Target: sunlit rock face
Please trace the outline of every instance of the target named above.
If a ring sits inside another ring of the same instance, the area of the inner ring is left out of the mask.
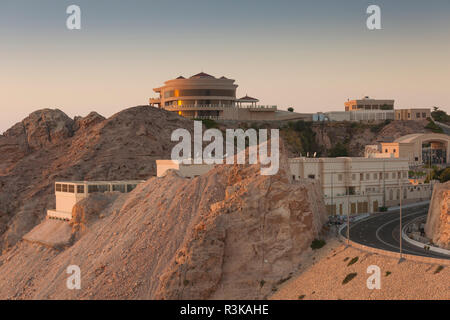
[[[73,299],[264,299],[273,292],[273,288],[292,276],[304,259],[303,254],[311,250],[310,245],[313,239],[318,236],[327,217],[320,186],[313,180],[290,181],[286,157],[282,156],[278,173],[271,176],[261,176],[259,165],[219,165],[204,175],[191,179],[183,178],[173,171],[160,178],[152,177],[127,194],[98,195],[87,198],[73,208],[71,245],[57,251],[26,242],[20,242],[0,258],[0,298]],[[82,290],[66,290],[67,265],[78,265],[82,271]]]
[[[431,239],[434,244],[446,249],[450,249],[450,181],[445,183],[435,185],[426,223],[425,230],[427,237]]]
[[[54,184],[55,180],[136,180],[147,179],[156,173],[155,159],[169,158],[173,144],[170,138],[172,131],[178,128],[193,129],[192,121],[163,110],[146,106],[141,106],[123,110],[107,119],[94,112],[84,117],[77,117],[73,120],[58,109],[42,109],[34,112],[0,136],[0,252],[14,245],[21,237],[44,219],[47,209],[55,208]]]

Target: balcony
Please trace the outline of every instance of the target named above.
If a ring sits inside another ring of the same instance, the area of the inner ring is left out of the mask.
[[[277,105],[258,105],[246,106],[224,105],[218,105],[220,104],[214,105],[210,104],[206,105],[192,105],[176,105],[164,106],[163,108],[169,111],[173,111],[184,110],[186,111],[191,110],[223,110],[226,108],[247,109],[250,111],[277,111]]]
[[[224,108],[233,108],[233,106],[213,105],[171,105],[169,106],[164,106],[163,108],[168,111],[188,111],[193,110],[191,111],[200,110],[212,110],[210,111],[224,110]]]

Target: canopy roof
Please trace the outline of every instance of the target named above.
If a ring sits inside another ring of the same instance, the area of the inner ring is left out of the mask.
[[[251,97],[247,95],[237,100],[240,102],[259,102],[259,100],[255,98]]]

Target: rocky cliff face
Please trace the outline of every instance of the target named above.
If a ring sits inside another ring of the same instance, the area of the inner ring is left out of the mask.
[[[328,153],[326,152],[338,143],[346,145],[349,152],[349,156],[363,156],[366,145],[382,142],[392,142],[396,139],[407,134],[417,133],[432,132],[424,128],[428,123],[427,119],[422,121],[393,121],[387,124],[372,125],[361,123],[347,123],[349,122],[317,124],[312,127],[316,135],[315,139],[317,144],[322,146],[324,156]]]
[[[128,108],[106,119],[94,112],[85,117],[70,118],[61,111],[48,109],[36,111],[0,136],[0,250],[11,247],[27,232],[44,218],[46,208],[55,208],[53,186],[55,180],[100,180],[147,179],[156,172],[154,159],[169,157],[172,146],[170,135],[177,127],[192,130],[192,121],[180,117],[172,113],[146,106]]]
[[[445,183],[435,185],[428,214],[425,230],[427,237],[431,239],[434,244],[446,249],[450,249],[450,181]]]
[[[75,218],[72,238],[74,242],[69,248],[57,250],[26,242],[20,242],[0,258],[0,298],[88,299],[259,299],[267,297],[274,287],[290,277],[302,261],[302,253],[308,250],[312,240],[318,235],[327,216],[319,186],[313,181],[291,182],[285,158],[281,164],[279,174],[272,176],[262,176],[258,165],[221,165],[204,175],[186,180],[170,170],[164,178],[151,178],[128,194],[89,197],[74,208]],[[66,268],[73,263],[81,268],[82,290],[68,290]],[[38,238],[38,230],[33,230],[33,239]]]

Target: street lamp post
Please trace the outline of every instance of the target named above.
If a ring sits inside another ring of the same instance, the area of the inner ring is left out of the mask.
[[[333,180],[334,172],[332,172],[331,175],[331,215],[336,215],[336,212],[334,210],[334,206],[333,208],[334,203],[333,198],[334,194],[333,196]]]
[[[347,246],[349,246],[349,240],[350,232],[349,234],[350,223],[349,219],[350,211],[350,190],[348,190],[348,202],[347,219]]]
[[[402,181],[400,178],[400,208],[399,212],[400,218],[400,227],[399,236],[400,234],[399,241],[399,250],[400,260],[402,260],[402,200],[403,194]]]

